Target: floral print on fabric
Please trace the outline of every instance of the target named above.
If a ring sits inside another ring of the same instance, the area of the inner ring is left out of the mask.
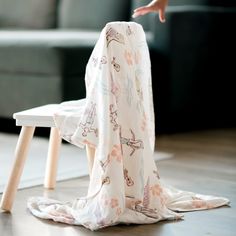
[[[152,93],[151,68],[148,46],[142,26],[133,22],[111,22],[105,26],[87,64],[85,80],[86,86],[86,99],[63,103],[55,114],[54,119],[62,137],[69,142],[80,147],[87,145],[96,148],[94,165],[91,177],[87,196],[76,199],[72,202],[62,202],[41,197],[31,197],[28,202],[28,207],[35,216],[69,224],[82,225],[92,230],[98,229],[122,223],[128,224],[132,223],[141,224],[155,223],[161,220],[181,219],[184,215],[179,212],[213,208],[228,204],[229,200],[222,197],[207,196],[180,190],[162,185],[153,157],[155,137],[154,132],[154,117]]]

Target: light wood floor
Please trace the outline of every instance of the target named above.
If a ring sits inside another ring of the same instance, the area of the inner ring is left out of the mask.
[[[58,183],[56,190],[52,191],[44,190],[42,186],[26,189],[18,192],[12,213],[0,213],[0,236],[40,236],[72,236],[76,235],[83,236],[97,235],[128,236],[134,235],[139,236],[143,235],[148,236],[200,236],[204,235],[225,236],[236,236],[236,129],[230,129],[228,130],[222,130],[200,131],[196,132],[161,136],[157,137],[157,148],[161,151],[174,153],[174,158],[157,163],[162,181],[181,189],[206,194],[218,195],[226,197],[231,200],[231,207],[222,207],[217,209],[185,213],[185,219],[180,221],[165,221],[150,225],[132,225],[128,226],[120,225],[107,228],[96,232],[92,232],[80,226],[70,226],[36,218],[31,215],[26,208],[26,201],[29,196],[42,195],[62,200],[72,200],[76,197],[85,195],[87,190],[88,181],[87,177]]]

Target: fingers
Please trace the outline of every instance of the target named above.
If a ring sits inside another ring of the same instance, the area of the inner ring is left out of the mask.
[[[134,10],[134,12],[132,16],[134,18],[147,14],[151,12],[158,12],[159,14],[159,18],[160,22],[164,23],[165,21],[165,6],[158,7],[153,5],[154,4],[150,4],[150,5],[140,7]]]
[[[165,9],[160,9],[159,12],[159,19],[163,24],[165,21]]]
[[[131,16],[134,18],[139,16],[144,15],[151,12],[152,11],[151,7],[147,6],[142,6],[144,7],[140,7],[134,10],[134,14]]]

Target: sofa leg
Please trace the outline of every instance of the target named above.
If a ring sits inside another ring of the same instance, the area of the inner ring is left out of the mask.
[[[31,141],[34,133],[35,127],[29,127],[23,126],[20,133],[15,152],[15,159],[14,164],[9,177],[7,185],[2,196],[1,204],[0,206],[2,210],[7,211],[11,211],[14,200],[17,190],[22,173],[27,156],[30,144]]]
[[[61,143],[61,137],[60,137],[58,129],[54,127],[52,127],[50,132],[50,136],[48,153],[46,165],[45,178],[44,183],[44,187],[50,189],[54,189],[56,184],[56,179],[58,164],[58,160]]]

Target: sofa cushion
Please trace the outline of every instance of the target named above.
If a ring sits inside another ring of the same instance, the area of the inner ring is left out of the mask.
[[[91,52],[99,36],[100,32],[78,31],[59,31],[55,30],[39,31],[4,31],[0,30],[0,72],[9,73],[25,73],[48,74],[58,74],[63,72],[66,73],[77,73],[84,72],[84,67]],[[74,61],[71,65],[70,61]]]
[[[129,20],[130,12],[130,1],[126,0],[120,0],[116,1],[108,0],[61,0],[59,7],[58,20],[59,27],[64,28],[96,29],[101,30],[108,22],[113,21],[121,21],[125,20],[125,21]]]
[[[38,29],[47,28],[51,28],[55,27],[56,21],[56,16],[57,0],[0,0],[0,28],[10,28],[8,27],[16,28],[31,28]]]

